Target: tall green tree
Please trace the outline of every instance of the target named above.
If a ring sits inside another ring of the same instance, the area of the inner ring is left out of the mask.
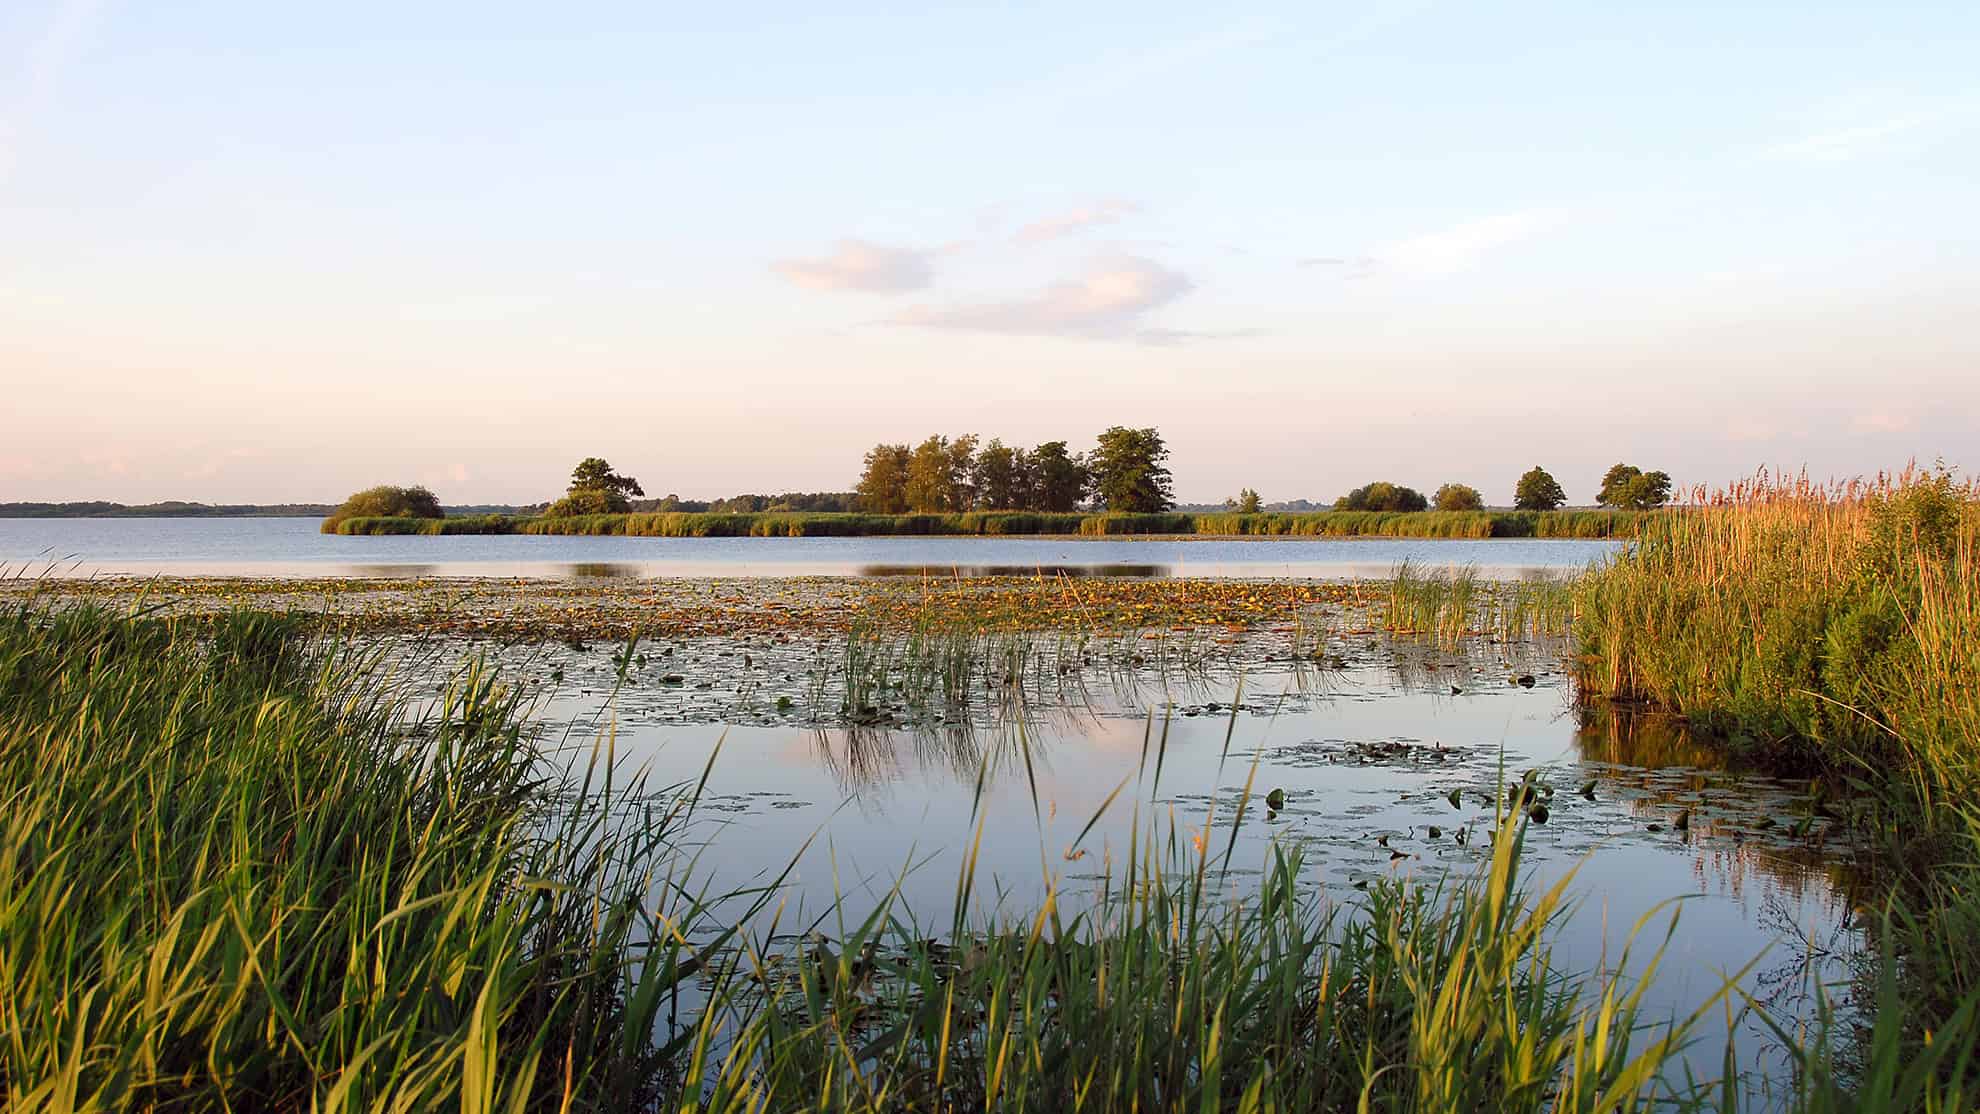
[[[1069,452],[1065,441],[1048,441],[1037,446],[1029,453],[1030,495],[1024,505],[1028,509],[1057,513],[1073,512],[1086,499],[1091,487],[1092,480],[1084,459]]]
[[[855,489],[862,509],[869,513],[882,514],[900,514],[908,509],[906,488],[912,450],[906,444],[883,444],[876,446],[865,455],[862,475]]]
[[[1672,486],[1671,476],[1661,471],[1646,472],[1632,465],[1618,463],[1610,468],[1603,477],[1598,497],[1598,504],[1623,509],[1648,509],[1662,505],[1669,500]]]
[[[591,456],[581,461],[573,470],[566,496],[551,506],[546,513],[553,515],[608,513],[626,513],[630,508],[629,496],[644,496],[644,490],[636,479],[618,474],[606,460]]]
[[[1557,509],[1566,502],[1565,492],[1553,476],[1537,464],[1518,479],[1515,491],[1515,507],[1520,510],[1545,511]]]
[[[1170,473],[1164,464],[1170,452],[1154,427],[1135,429],[1113,426],[1099,435],[1097,447],[1086,459],[1097,497],[1107,510],[1116,512],[1149,513],[1168,510],[1173,504]]]
[[[969,510],[974,502],[973,470],[976,439],[973,435],[965,435],[952,440],[936,434],[914,447],[908,462],[905,492],[908,509],[918,513],[939,513]]]
[[[1023,486],[1025,478],[1022,473],[1023,452],[1006,446],[998,439],[992,438],[976,455],[973,474],[977,505],[983,509],[1000,510],[1024,507],[1028,493]]]
[[[1241,490],[1235,501],[1235,508],[1238,513],[1245,514],[1255,514],[1260,512],[1262,504],[1261,498],[1255,490],[1247,487]]]

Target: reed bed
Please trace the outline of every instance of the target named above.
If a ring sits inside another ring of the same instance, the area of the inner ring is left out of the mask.
[[[651,1039],[667,991],[691,971],[693,953],[657,929],[651,874],[682,813],[635,782],[614,784],[604,755],[568,776],[527,740],[518,699],[485,671],[466,669],[438,697],[416,700],[377,679],[374,660],[344,647],[311,650],[282,616],[243,614],[202,622],[23,607],[0,618],[0,1067],[0,1107],[15,1111],[507,1109],[642,1108],[666,1093],[667,1061]]]
[[[334,532],[357,535],[511,533],[595,536],[692,537],[909,536],[1122,535],[1483,538],[1628,538],[1661,512],[1565,510],[1559,511],[1426,512],[1196,513],[1178,512],[1147,514],[986,511],[892,515],[814,512],[703,513],[687,512],[611,514],[529,518],[495,515],[440,519],[360,517],[337,521]]]
[[[1484,580],[1473,565],[1427,570],[1406,559],[1396,565],[1378,600],[1380,625],[1395,634],[1430,636],[1450,647],[1474,637],[1488,637],[1502,643],[1565,638],[1573,621],[1573,580],[1568,578],[1536,578],[1505,582]]]
[[[1827,486],[1764,475],[1718,494],[1694,493],[1692,510],[1660,520],[1631,551],[1581,579],[1575,593],[1579,680],[1584,697],[1648,702],[1679,713],[1741,751],[1823,773],[1828,809],[1853,819],[1886,870],[1888,895],[1902,904],[1893,948],[1907,975],[1903,995],[1914,1006],[1907,1047],[1928,1045],[1935,1022],[1968,1005],[1980,984],[1980,732],[1980,488],[1947,472],[1908,471],[1870,481]]]

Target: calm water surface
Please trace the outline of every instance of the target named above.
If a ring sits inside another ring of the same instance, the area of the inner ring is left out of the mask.
[[[1578,569],[1615,551],[1620,543],[1581,540],[1295,539],[1108,539],[905,537],[863,538],[647,538],[536,536],[360,537],[320,534],[317,519],[249,518],[241,519],[0,519],[0,565],[70,575],[310,576],[344,577],[528,576],[570,578],[857,576],[1054,573],[1151,577],[1386,577],[1401,559],[1434,567],[1472,564],[1488,575],[1515,576],[1534,572]]]
[[[1778,1075],[1783,1057],[1758,1009],[1788,1024],[1811,1017],[1818,983],[1838,997],[1862,946],[1849,917],[1850,864],[1827,820],[1793,830],[1809,811],[1805,786],[1731,768],[1667,723],[1578,708],[1554,654],[1480,644],[1461,651],[1351,635],[1330,636],[1325,667],[1289,658],[1284,641],[1251,634],[1185,650],[1143,639],[1083,648],[1044,640],[1028,649],[1020,685],[992,676],[972,706],[918,706],[881,694],[863,726],[842,717],[844,648],[712,639],[646,643],[622,686],[608,646],[502,649],[510,673],[540,687],[547,730],[576,747],[608,746],[659,784],[694,782],[714,760],[694,831],[706,882],[719,890],[768,882],[796,856],[778,922],[834,933],[836,921],[815,922],[839,897],[852,918],[889,899],[935,932],[948,925],[963,851],[980,840],[978,917],[1024,918],[1051,887],[1071,907],[1120,866],[1136,831],[1175,832],[1183,845],[1236,846],[1216,881],[1235,897],[1253,892],[1272,840],[1300,848],[1313,901],[1352,904],[1373,880],[1468,875],[1485,864],[1500,781],[1530,771],[1553,791],[1546,823],[1531,826],[1524,865],[1534,886],[1569,876],[1576,905],[1557,932],[1556,959],[1567,970],[1617,969],[1633,926],[1648,924],[1625,971],[1640,971],[1675,914],[1680,920],[1648,998],[1647,1020],[1686,1014],[1717,992],[1728,974],[1758,960],[1741,982],[1757,1010],[1735,1001],[1737,1046],[1749,1067]],[[1715,1076],[1727,1028],[1723,1007],[1706,1024],[1693,1067]],[[1282,788],[1286,807],[1271,813],[1257,799],[1236,826],[1233,805],[1248,781],[1257,796]]]

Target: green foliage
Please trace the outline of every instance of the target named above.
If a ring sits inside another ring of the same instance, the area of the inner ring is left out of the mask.
[[[1878,849],[1883,874],[1913,911],[1894,920],[1895,949],[1915,1011],[1906,1023],[1908,1056],[1980,989],[1980,830],[1980,698],[1980,492],[1941,471],[1834,490],[1764,480],[1742,486],[1706,506],[1653,515],[1639,545],[1582,579],[1576,589],[1579,682],[1584,695],[1654,702],[1779,761],[1800,764],[1852,788],[1847,812]]]
[[[1068,452],[1067,443],[1063,441],[1050,441],[1038,445],[1029,455],[1034,484],[1033,498],[1030,508],[1053,513],[1067,513],[1075,511],[1086,498],[1092,487],[1092,476],[1084,460]]]
[[[347,520],[362,518],[438,519],[444,517],[444,512],[435,494],[423,486],[403,487],[382,485],[361,491],[349,497],[324,520],[320,527],[322,533],[339,533],[341,524]]]
[[[1257,514],[1261,512],[1262,500],[1258,493],[1253,489],[1247,487],[1241,490],[1234,502],[1234,508],[1238,514]]]
[[[1550,473],[1537,465],[1521,476],[1516,485],[1515,494],[1515,506],[1518,510],[1547,512],[1555,510],[1565,504],[1566,496],[1560,485]]]
[[[550,518],[566,518],[592,515],[623,514],[628,512],[629,503],[625,496],[615,491],[602,488],[585,488],[574,490],[548,507],[543,514]]]
[[[1455,483],[1446,483],[1440,487],[1434,495],[1433,504],[1436,510],[1442,512],[1467,511],[1478,511],[1484,509],[1484,503],[1481,495],[1476,489],[1466,485]]]
[[[1672,485],[1670,475],[1660,471],[1645,472],[1631,465],[1619,463],[1610,468],[1603,478],[1598,495],[1598,504],[1603,506],[1642,510],[1660,506],[1669,501]]]
[[[1155,428],[1131,429],[1115,425],[1099,435],[1097,448],[1087,457],[1086,466],[1092,477],[1094,490],[1101,505],[1110,512],[1140,514],[1164,512],[1173,505],[1170,473],[1165,464],[1170,452]]]
[[[1534,537],[1596,539],[1633,537],[1646,516],[1642,512],[1613,511],[1503,512],[1450,512],[1168,513],[1135,515],[1101,513],[981,510],[946,514],[872,514],[777,512],[735,513],[696,512],[598,513],[523,519],[497,515],[439,520],[357,519],[342,523],[339,532],[357,534],[400,534],[505,533],[698,537],[721,536],[868,536],[901,535],[1170,534],[1178,535],[1469,538]]]
[[[0,987],[0,1105],[10,1110],[375,1109],[558,1110],[566,1098],[582,1109],[643,1109],[665,1092],[666,1062],[655,1041],[665,996],[694,956],[660,928],[646,874],[672,835],[675,813],[644,806],[637,781],[601,790],[566,777],[526,739],[517,695],[470,667],[438,694],[396,695],[375,656],[299,638],[297,621],[261,613],[163,621],[78,608],[27,609],[0,617]],[[662,912],[687,912],[664,896]]]
[[[1428,500],[1419,492],[1411,488],[1387,482],[1375,482],[1356,489],[1336,500],[1335,509],[1349,511],[1406,512],[1424,511],[1429,507]]]
[[[902,444],[876,446],[865,455],[862,475],[856,487],[862,511],[873,514],[898,514],[908,510],[907,481],[912,455],[910,448]]]

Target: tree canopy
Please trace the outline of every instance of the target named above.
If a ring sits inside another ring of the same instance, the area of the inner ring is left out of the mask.
[[[1520,510],[1547,511],[1556,509],[1565,503],[1566,497],[1562,488],[1550,473],[1537,465],[1519,477],[1515,491],[1515,507]]]
[[[1423,511],[1428,508],[1428,500],[1419,492],[1412,488],[1384,481],[1378,481],[1357,488],[1337,500],[1334,508],[1339,510],[1405,512]]]
[[[545,513],[556,517],[591,514],[624,513],[630,510],[630,496],[644,496],[644,490],[636,479],[616,473],[608,462],[599,457],[587,457],[574,468],[566,495],[548,508]]]
[[[1603,475],[1597,502],[1605,506],[1627,509],[1648,509],[1663,505],[1669,500],[1672,487],[1671,477],[1663,471],[1646,472],[1632,465],[1617,463]]]
[[[1437,511],[1477,511],[1485,508],[1481,494],[1474,488],[1460,483],[1447,483],[1438,488],[1433,498],[1433,505]]]
[[[1087,457],[1087,467],[1092,477],[1095,492],[1105,509],[1116,512],[1149,513],[1168,510],[1173,504],[1170,473],[1165,464],[1169,451],[1155,427],[1132,429],[1115,425],[1099,435],[1097,448]]]
[[[325,532],[333,532],[336,524],[347,519],[367,517],[386,517],[435,519],[444,517],[445,513],[433,492],[423,486],[404,487],[380,485],[355,493],[348,498],[327,517],[323,525]]]

